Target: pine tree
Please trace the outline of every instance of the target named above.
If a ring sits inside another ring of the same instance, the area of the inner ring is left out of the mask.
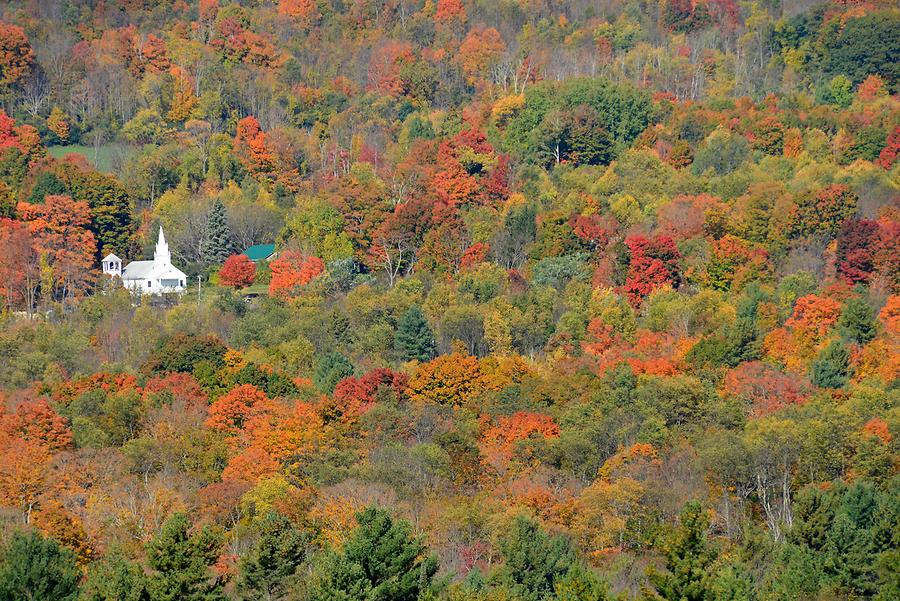
[[[712,583],[711,587],[714,599],[724,601],[755,601],[757,597],[752,575],[744,565],[739,563],[727,564],[718,571]]]
[[[308,598],[312,601],[357,600],[382,599],[394,601],[414,601],[430,589],[431,581],[437,569],[436,559],[427,553],[427,549],[421,539],[412,536],[410,524],[402,520],[393,520],[388,512],[382,509],[370,507],[357,514],[358,527],[354,530],[341,553],[330,552],[325,555],[316,568]]]
[[[194,535],[189,534],[189,522],[185,514],[176,514],[163,525],[162,531],[148,546],[147,552],[149,565],[156,571],[151,577],[150,584],[153,601],[219,601],[225,599],[221,583],[212,575],[210,568],[217,560],[221,543],[220,538],[207,528]]]
[[[34,532],[14,534],[0,557],[0,601],[15,601],[30,599],[45,601],[74,601],[78,594],[78,582],[80,574],[77,568],[75,555],[70,550],[61,548],[57,542],[52,539],[45,538]]]
[[[110,551],[101,561],[91,564],[86,580],[83,586],[79,601],[150,601],[147,579],[142,570],[137,564],[131,562],[117,551]]]
[[[241,563],[241,575],[237,585],[242,599],[268,601],[284,598],[297,569],[305,558],[309,542],[308,537],[294,527],[287,518],[277,513],[270,513],[260,524],[260,537],[253,549],[247,554]]]
[[[710,572],[717,555],[708,543],[706,532],[709,526],[709,520],[700,503],[695,500],[686,504],[680,515],[680,523],[662,549],[666,559],[666,572],[660,572],[652,568],[648,572],[648,578],[658,598],[670,601],[703,601],[711,597],[710,590]]]
[[[317,363],[314,372],[313,379],[314,383],[317,388],[324,393],[331,394],[338,382],[344,378],[353,374],[353,365],[347,358],[337,352],[333,352],[323,356]]]
[[[555,582],[555,601],[605,601],[607,597],[607,584],[590,569],[577,562],[564,576]]]
[[[505,562],[497,572],[497,580],[522,601],[540,601],[552,597],[557,584],[566,589],[574,583],[565,580],[568,575],[573,580],[578,576],[571,571],[577,563],[577,555],[569,540],[561,536],[551,536],[541,529],[538,523],[523,516],[518,516],[514,521],[509,531],[499,544]]]
[[[851,298],[845,305],[841,313],[838,324],[842,337],[848,341],[860,344],[866,344],[876,336],[876,324],[874,311],[869,304],[860,298]]]
[[[226,210],[221,200],[216,200],[211,209],[206,226],[205,234],[201,250],[203,258],[207,264],[222,264],[231,254],[231,234],[227,220]]]
[[[825,388],[840,388],[846,384],[849,376],[849,365],[850,355],[849,351],[841,341],[835,340],[824,349],[811,367],[811,379],[815,385]]]
[[[395,348],[400,351],[405,359],[410,360],[428,361],[436,355],[434,335],[421,309],[417,306],[413,306],[399,319],[395,339]]]

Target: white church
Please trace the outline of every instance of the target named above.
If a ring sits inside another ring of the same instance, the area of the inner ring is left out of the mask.
[[[139,293],[146,294],[154,294],[180,292],[185,290],[187,279],[186,274],[172,265],[171,255],[161,226],[153,260],[145,261],[132,261],[122,268],[122,260],[114,254],[107,255],[102,261],[103,273],[112,276],[120,277],[125,287]]]

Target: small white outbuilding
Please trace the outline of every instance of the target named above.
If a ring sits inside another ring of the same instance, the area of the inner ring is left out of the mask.
[[[107,255],[102,261],[103,273],[112,276],[120,277],[125,287],[134,291],[144,294],[155,294],[185,291],[188,276],[171,264],[171,255],[161,226],[154,254],[153,260],[145,261],[132,261],[122,268],[122,260],[113,254]]]

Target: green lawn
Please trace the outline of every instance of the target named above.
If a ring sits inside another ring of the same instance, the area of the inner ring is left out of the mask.
[[[250,286],[239,291],[244,295],[251,294],[268,295],[268,284],[254,284]]]
[[[113,171],[114,158],[124,155],[126,156],[132,151],[123,145],[109,144],[101,146],[96,153],[93,147],[76,144],[70,145],[56,145],[48,147],[48,152],[55,158],[61,158],[66,155],[72,153],[79,154],[83,156],[89,161],[100,171],[109,173]]]

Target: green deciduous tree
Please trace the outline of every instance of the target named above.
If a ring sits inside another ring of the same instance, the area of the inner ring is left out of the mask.
[[[543,161],[548,157],[547,148],[559,142],[567,146],[571,154],[568,158],[580,163],[604,163],[615,157],[617,149],[631,142],[643,131],[653,118],[653,107],[647,94],[629,86],[614,85],[609,80],[598,78],[570,79],[563,83],[543,82],[526,90],[524,108],[511,120],[507,130],[507,141],[510,148],[530,161]],[[555,160],[556,154],[550,156]]]
[[[845,21],[834,17],[826,26],[822,34],[825,50],[825,69],[829,74],[845,74],[855,83],[859,83],[871,74],[876,74],[884,78],[892,92],[896,92],[900,77],[900,67],[896,58],[900,48],[900,18],[895,11],[874,11]]]
[[[696,152],[692,166],[693,173],[700,175],[711,169],[715,175],[726,175],[732,172],[745,161],[749,154],[749,145],[746,139],[738,134],[732,133],[723,128],[719,128],[709,135],[700,149]]]
[[[60,178],[74,200],[87,202],[90,210],[91,223],[90,228],[96,237],[98,257],[110,252],[116,252],[121,256],[128,254],[131,250],[135,228],[132,219],[132,200],[125,188],[113,177],[96,171],[84,171],[73,165],[66,165],[61,169]]]

